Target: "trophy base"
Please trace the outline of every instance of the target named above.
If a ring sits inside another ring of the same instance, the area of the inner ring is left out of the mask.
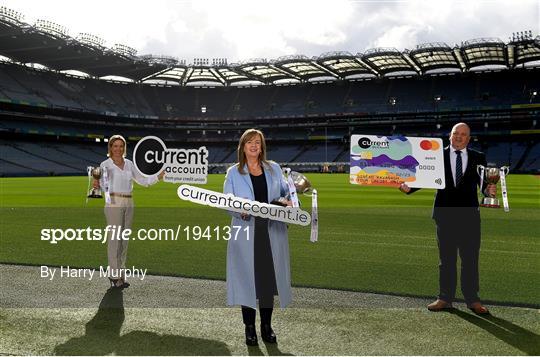
[[[87,197],[90,198],[103,198],[102,194],[100,189],[98,189],[92,188],[88,193]]]
[[[480,205],[481,207],[494,208],[499,208],[501,207],[499,203],[498,199],[489,197],[485,197]]]

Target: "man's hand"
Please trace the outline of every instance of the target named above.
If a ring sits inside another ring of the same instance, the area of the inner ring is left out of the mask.
[[[492,197],[496,197],[497,193],[497,188],[496,184],[488,184],[485,190],[485,192],[488,196]]]
[[[99,185],[99,181],[95,179],[93,179],[93,183],[92,185],[94,189],[98,189],[100,187]]]
[[[163,180],[163,179],[165,175],[165,171],[163,170],[158,176],[158,180]]]
[[[412,190],[411,189],[407,184],[403,183],[399,186],[399,190],[404,193],[408,193]]]

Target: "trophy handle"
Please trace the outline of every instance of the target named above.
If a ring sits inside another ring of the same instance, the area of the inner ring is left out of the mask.
[[[484,171],[485,167],[482,165],[477,165],[477,174],[480,176],[482,176],[482,172]]]
[[[508,166],[504,166],[502,167],[501,168],[501,169],[503,172],[505,176],[507,176],[509,172],[509,168]]]

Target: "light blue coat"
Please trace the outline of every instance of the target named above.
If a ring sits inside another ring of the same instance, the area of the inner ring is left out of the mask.
[[[233,216],[231,224],[231,238],[228,243],[227,256],[227,299],[228,305],[242,305],[256,308],[256,296],[254,262],[254,225],[255,219],[252,215],[248,220],[242,220],[239,213],[229,212]],[[289,248],[287,227],[285,223],[268,219],[268,228],[280,305],[283,309],[292,301]],[[238,170],[238,163],[228,169],[224,185],[224,193],[230,193],[237,197],[255,200],[254,191],[247,166],[244,167],[244,176]],[[267,184],[269,202],[288,195],[288,189],[280,167],[276,162],[270,162],[270,167],[263,167]],[[241,226],[235,241],[235,234],[237,229],[232,226]],[[247,233],[244,227],[249,227]]]

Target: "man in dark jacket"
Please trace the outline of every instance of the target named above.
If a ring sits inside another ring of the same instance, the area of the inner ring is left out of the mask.
[[[467,148],[470,138],[470,129],[466,123],[458,123],[452,129],[450,136],[450,145],[444,149],[445,176],[446,184],[445,188],[437,190],[434,204],[432,217],[435,221],[437,229],[437,237],[439,252],[439,280],[440,292],[437,300],[427,306],[430,311],[439,311],[451,308],[455,295],[457,276],[456,266],[458,253],[461,260],[461,289],[468,307],[477,314],[482,315],[489,314],[488,309],[482,305],[478,295],[479,287],[479,271],[478,266],[481,235],[481,225],[477,190],[480,183],[480,178],[477,173],[477,165],[486,165],[485,155],[480,152]],[[481,191],[486,195],[496,195],[496,185],[484,185]],[[410,188],[405,184],[401,184],[400,191],[409,194],[419,190]]]

